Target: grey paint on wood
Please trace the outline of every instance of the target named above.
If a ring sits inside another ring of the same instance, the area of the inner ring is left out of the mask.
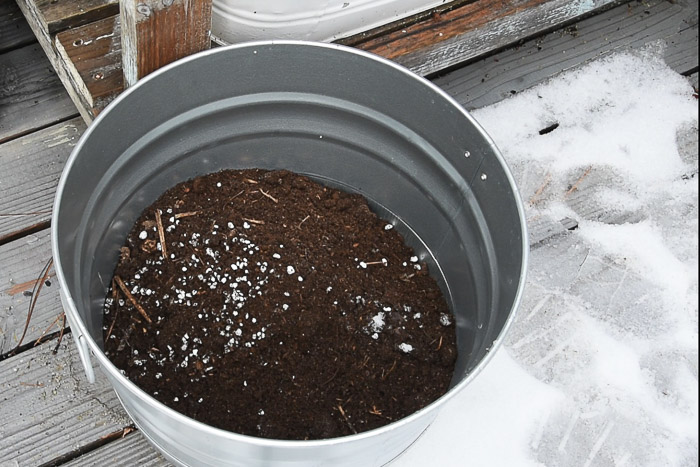
[[[30,292],[43,267],[51,257],[49,231],[45,230],[0,246],[0,269],[0,356],[15,348],[18,343],[25,325],[31,297],[25,294]],[[53,277],[53,270],[49,279],[51,286],[42,286],[24,343],[33,343],[59,316],[63,311],[59,295],[59,284]],[[48,332],[54,332],[60,329],[56,324]]]
[[[638,49],[652,43],[662,46],[665,59],[676,70],[683,73],[698,65],[698,5],[694,2],[671,3],[665,0],[654,0],[642,3],[634,2],[621,6],[580,22],[573,26],[527,42],[516,48],[505,51],[495,56],[483,59],[438,78],[433,81],[458,100],[467,109],[480,108],[502,100],[515,92],[519,92],[551,78],[561,72],[602,55],[621,50]]]
[[[528,220],[528,226],[530,245],[530,249],[535,249],[546,244],[555,237],[562,235],[578,227],[578,222],[568,217],[560,220],[547,217],[534,217]]]
[[[66,119],[77,113],[61,83],[53,71],[39,44],[32,44],[0,55],[0,143]]]
[[[559,25],[574,21],[582,17],[630,0],[591,0],[584,2],[573,2],[569,0],[554,0],[544,4],[522,10],[516,14],[495,20],[481,28],[476,29],[430,46],[417,52],[406,54],[395,60],[420,75],[428,75],[511,45],[525,38],[538,35]]]
[[[51,352],[57,342],[48,342],[12,358],[0,362],[0,421],[0,459],[12,465],[39,465],[75,451],[107,434],[120,430],[130,423],[105,377],[100,372],[96,384],[88,385],[71,334],[65,336],[57,354]]]
[[[65,467],[91,467],[97,465],[108,465],[112,467],[123,466],[158,467],[168,467],[172,465],[152,446],[148,442],[144,435],[137,431],[117,440],[83,455],[63,465]]]
[[[0,145],[0,190],[3,194],[0,198],[0,245],[3,240],[40,223],[49,221],[57,183],[66,160],[85,128],[83,121],[75,118],[64,123],[60,123]]]

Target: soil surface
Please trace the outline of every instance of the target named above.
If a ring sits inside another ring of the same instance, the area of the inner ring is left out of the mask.
[[[319,439],[343,436],[376,428],[414,413],[447,392],[457,355],[454,321],[441,292],[422,261],[406,245],[391,223],[377,218],[363,197],[328,188],[292,172],[249,170],[214,173],[176,185],[144,211],[127,238],[106,302],[104,314],[105,353],[130,380],[171,408],[206,424],[251,436],[281,439]]]

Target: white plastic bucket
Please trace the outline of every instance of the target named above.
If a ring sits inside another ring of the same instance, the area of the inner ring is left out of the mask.
[[[253,40],[272,39],[294,39],[326,42],[349,36],[411,15],[445,3],[444,0],[266,0],[214,0],[212,14],[212,35],[215,41],[222,44],[230,44]]]

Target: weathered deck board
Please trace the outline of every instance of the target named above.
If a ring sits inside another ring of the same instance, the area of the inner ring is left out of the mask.
[[[431,19],[384,36],[358,45],[358,47],[393,60],[422,75],[428,75],[447,68],[514,44],[526,38],[534,36],[594,13],[630,0],[592,0],[585,2],[572,2],[568,0],[480,0]]]
[[[47,31],[48,25],[46,16],[43,11],[37,9],[37,4],[32,0],[17,0],[17,4],[24,15],[35,36],[54,70],[74,104],[80,114],[86,122],[91,122],[93,117],[88,110],[89,108],[86,102],[76,90],[76,85],[72,81],[64,62],[60,60],[53,44],[54,36]],[[79,2],[66,2],[74,5],[70,8],[80,8]],[[52,0],[47,0],[50,6]]]
[[[60,31],[92,22],[118,13],[119,9],[119,0],[91,0],[69,1],[45,0],[33,0],[33,4],[36,9],[40,13],[39,17],[43,28],[49,34],[54,34]]]
[[[24,294],[31,292],[42,269],[51,257],[49,231],[48,229],[4,245],[0,246],[0,295],[0,356],[10,352],[18,343],[25,325],[31,297]],[[52,269],[49,280],[51,285],[42,287],[24,343],[32,345],[63,311],[59,295],[59,284],[53,277]],[[58,323],[48,332],[54,332],[60,329]]]
[[[154,0],[120,0],[120,17],[122,33],[122,54],[121,58],[124,75],[124,85],[128,87],[136,84],[138,80],[164,66],[177,60],[210,48],[211,44],[210,34],[212,19],[212,0],[174,0],[170,1]]]
[[[67,94],[51,67],[38,44],[32,44],[0,55],[0,144],[14,138],[67,119],[77,114]]]
[[[97,465],[108,465],[113,467],[120,466],[128,466],[137,465],[143,467],[167,467],[171,465],[162,455],[151,446],[143,435],[137,431],[123,438],[108,444],[81,456],[70,462],[63,464],[66,467],[91,467]]]
[[[0,54],[10,50],[30,44],[36,41],[32,32],[15,2],[6,0],[0,3]]]
[[[67,66],[67,72],[76,86],[78,91],[85,99],[91,110],[91,114],[95,116],[119,93],[123,90],[123,75],[121,61],[121,28],[118,14],[86,25],[67,30],[57,34],[55,40],[55,46],[58,54]]]
[[[463,4],[458,7],[388,34],[358,42],[350,38],[346,40],[359,48],[373,52],[396,61],[422,75],[426,75],[514,44],[526,37],[536,35],[566,23],[631,0],[594,0],[584,3],[572,3],[568,0],[480,0]],[[99,36],[87,36],[88,29],[84,29],[71,41],[56,37],[59,43],[47,52],[58,73],[86,121],[91,121],[113,96],[120,92],[121,87],[117,80],[111,79],[98,84],[94,78],[104,79],[107,75],[101,70],[121,70],[121,44],[114,41],[110,47],[98,46],[95,38],[111,34],[103,26],[118,24],[116,17],[113,21],[106,21],[97,28]],[[37,34],[46,36],[49,42],[53,41],[47,32],[43,11],[24,6],[25,14],[33,15],[35,20],[29,17],[30,23]],[[71,58],[86,55],[97,69],[91,69],[83,64],[69,65]],[[89,46],[80,50],[73,50],[72,45],[78,39]],[[20,0],[20,4],[31,4],[30,0]],[[100,95],[91,95],[96,90]],[[56,47],[63,53],[57,54]],[[45,42],[39,37],[43,46]]]
[[[22,232],[30,229],[38,224],[49,222],[57,182],[68,156],[85,128],[85,124],[78,117],[65,122],[54,125],[0,145],[0,189],[4,195],[0,198],[0,244]]]
[[[57,342],[50,341],[25,352],[16,357],[0,362],[0,418],[0,460],[18,465],[38,465],[49,462],[58,457],[75,451],[107,434],[120,430],[131,423],[125,414],[105,377],[100,372],[95,385],[87,385],[72,337],[69,333],[64,337],[57,355],[51,353]]]
[[[645,3],[635,1],[618,7],[578,23],[574,26],[527,42],[517,47],[476,62],[435,79],[435,83],[449,93],[468,109],[480,108],[499,101],[515,92],[519,92],[544,81],[561,72],[605,53],[623,49],[638,48],[655,41],[661,41],[665,44],[664,56],[668,64],[679,72],[684,73],[698,66],[698,6],[696,2],[672,3],[665,0],[653,0]]]

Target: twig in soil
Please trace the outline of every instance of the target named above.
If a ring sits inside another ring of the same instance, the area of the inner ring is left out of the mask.
[[[369,362],[370,358],[369,356],[365,356],[361,365],[360,364],[360,369],[364,368],[367,364]]]
[[[230,197],[228,201],[230,202],[232,201],[239,196],[245,193],[245,190],[242,190],[235,195],[231,197]]]
[[[382,380],[385,380],[387,376],[388,377],[391,372],[393,372],[396,367],[397,362],[395,359],[392,366],[387,373],[382,375]]]
[[[382,414],[382,412],[374,405],[372,405],[372,410],[367,411],[370,413],[370,414],[378,416],[387,420],[392,421],[392,418]]]
[[[552,178],[551,173],[548,172],[545,177],[545,179],[541,186],[537,189],[531,198],[530,197],[529,203],[531,206],[534,205],[540,196],[548,186],[550,183]]]
[[[441,349],[443,341],[443,336],[440,336],[439,343],[436,349],[436,351],[439,351]]]
[[[62,313],[63,317],[63,321],[58,339],[56,345],[53,350],[52,352],[54,355],[57,354],[63,337],[66,325],[66,317],[65,313],[66,312]]]
[[[260,190],[261,194],[271,200],[276,204],[279,202],[278,199],[277,199],[268,193],[261,189]]]
[[[113,320],[111,324],[107,334],[105,338],[105,342],[108,340],[112,333],[115,325],[116,321],[118,315],[119,307],[116,307],[115,310],[115,315]]]
[[[411,275],[405,274],[404,274],[400,277],[400,281],[401,280],[405,282],[409,282],[415,275],[416,274],[409,274]]]
[[[337,367],[335,371],[331,377],[322,384],[322,386],[325,386],[331,382],[336,377],[339,372],[340,367]]]
[[[244,179],[245,182],[253,184],[259,184],[259,182],[255,180],[248,178]]]
[[[309,216],[311,215],[308,215],[299,223],[298,228],[300,229],[302,224],[311,217]]]
[[[353,433],[357,434],[357,431],[349,420],[344,410],[341,405],[336,406],[338,407],[339,411],[346,423],[352,431]]]
[[[29,308],[23,332],[18,343],[12,351],[7,355],[11,356],[16,354],[22,344],[28,330],[28,329],[32,315],[39,297],[40,292],[49,275],[49,272],[53,263],[53,258],[50,258],[41,271],[39,275],[40,278],[35,283],[32,290],[32,297],[30,301]]]
[[[152,321],[144,309],[135,299],[127,288],[122,279],[118,276],[114,276],[114,279],[117,283],[119,287],[125,295],[128,300],[146,320],[148,323],[152,323]]]
[[[242,218],[243,220],[254,224],[263,225],[265,224],[265,221],[255,219],[247,218]]]
[[[177,219],[194,216],[195,216],[201,213],[198,211],[194,211],[190,212],[187,212],[175,214],[173,217],[176,219]]]
[[[115,325],[118,314],[120,308],[118,302],[118,296],[119,290],[116,285],[113,277],[112,282],[112,288],[113,302],[115,305],[115,313],[114,317],[104,341],[107,342],[112,333],[113,329]]]
[[[386,260],[382,261],[376,261],[363,263],[368,266],[371,265],[377,265],[382,264],[386,265],[389,263]]]
[[[168,259],[165,241],[165,237],[162,222],[160,211],[157,208],[155,211],[155,216],[159,237],[161,245],[161,251],[164,261]]]
[[[565,198],[571,195],[574,191],[578,190],[578,187],[581,182],[588,176],[592,169],[592,166],[589,166],[585,171],[581,177],[577,180],[565,194]]]

